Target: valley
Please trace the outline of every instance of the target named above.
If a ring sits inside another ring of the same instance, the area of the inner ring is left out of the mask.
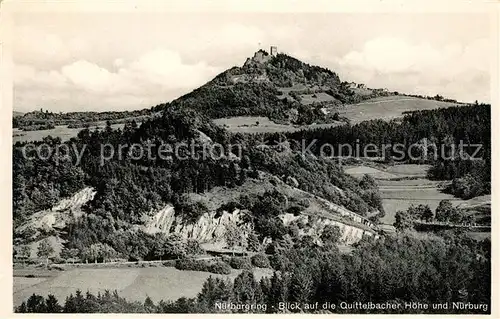
[[[358,178],[365,174],[372,176],[377,182],[381,194],[385,215],[380,220],[381,224],[388,225],[393,225],[396,220],[395,215],[397,211],[402,211],[406,210],[411,206],[425,205],[429,206],[434,212],[442,200],[449,200],[453,205],[458,207],[481,206],[486,206],[491,204],[491,195],[485,195],[466,200],[461,199],[444,192],[444,188],[450,182],[442,181],[432,181],[427,178],[427,171],[430,165],[408,164],[401,164],[385,167],[380,165],[375,169],[376,165],[368,166],[361,165],[355,166],[345,166],[345,172]],[[482,237],[489,236],[487,231]]]

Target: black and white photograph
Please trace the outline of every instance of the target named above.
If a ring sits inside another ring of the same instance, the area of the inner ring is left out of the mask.
[[[11,77],[11,103],[1,107],[7,136],[2,136],[5,162],[3,183],[6,236],[4,265],[10,281],[4,306],[14,316],[19,313],[252,314],[383,314],[494,315],[492,261],[492,117],[498,61],[498,3],[469,3],[466,9],[429,10],[389,10],[384,1],[374,1],[363,10],[340,10],[345,2],[277,1],[270,10],[261,10],[245,1],[195,1],[133,2],[93,3],[93,10],[84,9],[93,1],[22,1],[16,7],[11,0],[11,10],[2,12],[2,55],[3,70]]]

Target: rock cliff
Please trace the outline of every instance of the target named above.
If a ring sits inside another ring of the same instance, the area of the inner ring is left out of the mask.
[[[244,212],[237,209],[230,213],[226,211],[220,214],[214,212],[206,213],[195,223],[185,222],[181,216],[176,216],[174,208],[169,205],[154,214],[150,220],[146,222],[143,229],[148,233],[153,233],[162,232],[168,234],[176,233],[186,239],[194,239],[202,243],[218,243],[223,245],[225,242],[224,234],[228,225],[233,224],[237,226],[244,238],[248,237],[252,230],[252,225],[245,222],[243,218]],[[366,228],[356,226],[336,220],[325,217],[317,217],[313,218],[307,215],[300,215],[296,216],[287,213],[279,216],[286,227],[294,221],[298,221],[305,226],[300,231],[300,235],[309,235],[318,241],[326,225],[333,225],[339,227],[342,235],[340,240],[344,243],[349,245],[360,241],[364,236],[379,237],[377,233]]]

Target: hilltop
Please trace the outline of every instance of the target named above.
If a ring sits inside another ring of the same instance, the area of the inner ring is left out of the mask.
[[[339,76],[334,72],[326,68],[307,64],[291,56],[281,53],[270,54],[263,50],[259,50],[241,66],[235,66],[221,73],[204,85],[170,103],[158,105],[154,109],[159,110],[169,107],[185,107],[195,109],[214,119],[232,116],[262,116],[267,117],[277,123],[291,124],[334,123],[340,120],[338,113],[325,111],[329,107],[360,102],[371,98],[391,95],[387,90],[379,89],[368,89],[364,85],[342,82]]]

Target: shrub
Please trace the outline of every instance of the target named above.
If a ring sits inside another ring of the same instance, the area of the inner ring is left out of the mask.
[[[209,266],[209,271],[212,273],[219,274],[223,274],[227,275],[231,273],[231,268],[228,264],[221,261],[217,261]]]
[[[53,263],[57,264],[61,264],[66,262],[66,260],[59,257],[55,257],[51,259]]]
[[[183,259],[185,260],[178,260],[175,265],[175,268],[181,270],[204,271],[219,274],[230,274],[232,268],[228,264],[221,261],[217,261],[212,263],[205,260]]]
[[[194,255],[203,254],[204,252],[204,251],[201,247],[198,241],[190,239],[187,241],[186,248],[186,253],[189,255]]]
[[[302,209],[301,207],[297,206],[292,206],[287,209],[287,213],[293,214],[295,216],[299,215],[301,213]]]
[[[251,262],[253,266],[261,268],[269,268],[270,266],[270,262],[268,257],[264,254],[256,254],[251,258]]]
[[[181,270],[199,270],[203,271],[206,269],[200,269],[200,267],[201,261],[199,261],[192,259],[184,259],[180,260],[176,260],[178,261],[175,263],[175,268]]]
[[[161,264],[163,264],[163,266],[168,267],[175,267],[176,265],[176,261],[178,260],[167,260],[169,261],[165,261]]]
[[[64,271],[66,269],[63,266],[59,265],[50,265],[49,269],[52,270]]]
[[[247,257],[232,257],[229,263],[232,268],[237,269],[250,269],[252,268],[252,264],[250,259]]]

